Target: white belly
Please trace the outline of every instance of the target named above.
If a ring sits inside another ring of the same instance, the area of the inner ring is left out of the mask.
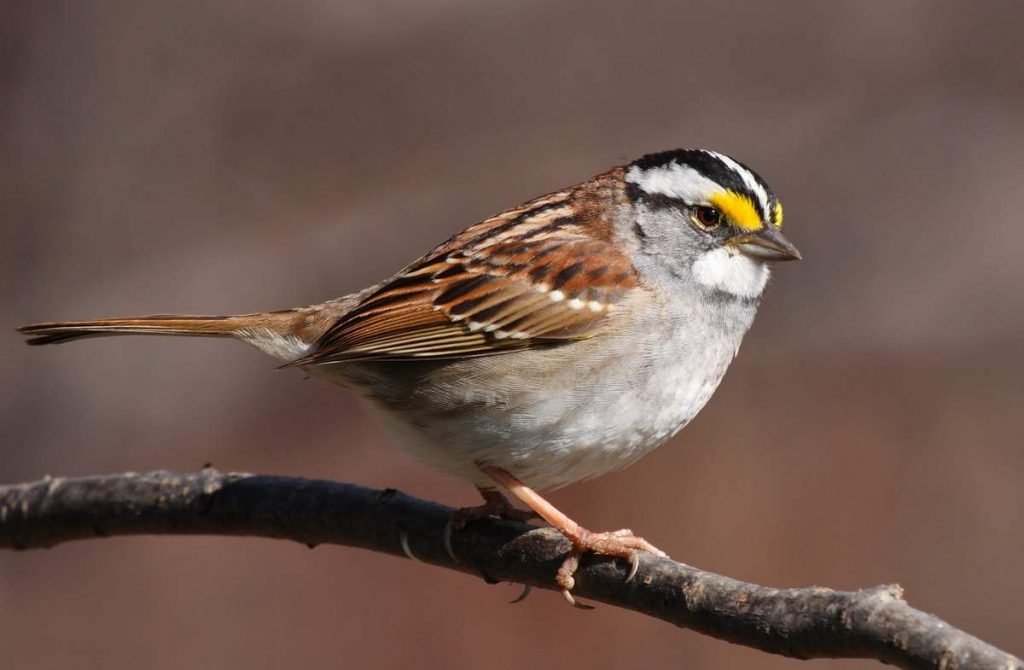
[[[429,365],[403,363],[359,364],[359,373],[334,380],[358,388],[397,430],[399,443],[425,464],[480,485],[494,485],[476,469],[478,462],[503,468],[537,490],[550,490],[626,467],[670,438],[696,415],[713,394],[735,354],[742,333],[750,323],[748,318],[736,337],[715,337],[694,343],[681,332],[629,342],[629,352],[616,346],[615,340],[597,338],[572,344],[579,349],[542,349]]]

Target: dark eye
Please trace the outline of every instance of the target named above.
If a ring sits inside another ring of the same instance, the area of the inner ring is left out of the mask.
[[[721,212],[713,207],[705,206],[696,206],[691,211],[691,219],[695,225],[704,230],[708,231],[713,230],[722,225],[723,219]]]

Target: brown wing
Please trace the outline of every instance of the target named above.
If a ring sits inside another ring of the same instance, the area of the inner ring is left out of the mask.
[[[607,222],[594,220],[595,212],[610,209],[589,207],[595,198],[609,196],[589,181],[590,190],[555,193],[469,228],[392,278],[334,324],[320,339],[311,354],[292,365],[323,364],[362,359],[397,360],[455,358],[493,354],[528,347],[548,345],[597,334],[609,311],[615,309],[627,290],[636,286],[635,270],[627,257],[611,245]]]

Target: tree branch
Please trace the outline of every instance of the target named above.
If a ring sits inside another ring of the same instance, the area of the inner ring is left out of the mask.
[[[460,561],[453,560],[444,549],[443,531],[452,509],[391,490],[374,490],[347,484],[293,478],[220,473],[209,468],[197,474],[157,472],[76,478],[50,478],[27,484],[0,486],[0,548],[29,549],[50,547],[66,541],[117,535],[154,534],[193,534],[250,536],[287,539],[313,546],[323,543],[353,546],[403,557],[402,538],[416,558],[422,562],[483,577],[488,583],[507,581],[556,590],[553,577],[570,545],[558,532],[500,520],[476,522],[454,534],[453,548]],[[872,658],[904,668],[1024,669],[1024,662],[906,604],[899,586],[881,586],[851,593],[822,588],[775,589],[737,581],[665,559],[644,555],[637,578],[626,583],[627,565],[620,561],[585,556],[577,574],[575,595],[639,612],[728,641],[795,658]]]

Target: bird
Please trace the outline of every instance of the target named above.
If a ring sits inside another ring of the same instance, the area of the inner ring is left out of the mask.
[[[278,359],[284,368],[296,368],[356,393],[382,414],[403,447],[423,463],[476,486],[485,503],[455,511],[450,527],[457,529],[482,517],[540,518],[569,539],[572,548],[554,578],[570,604],[580,557],[587,552],[630,561],[629,580],[636,574],[641,551],[664,557],[664,552],[629,530],[589,532],[539,494],[624,468],[667,441],[696,416],[715,392],[755,317],[774,262],[800,259],[799,250],[782,234],[783,206],[766,182],[749,167],[722,153],[704,149],[677,149],[647,155],[578,184],[536,198],[470,226],[378,284],[335,299],[296,308],[227,316],[163,315],[38,323],[18,328],[31,345],[53,344],[94,337],[125,334],[217,337],[238,339]],[[514,508],[501,489],[523,502],[528,509]]]

